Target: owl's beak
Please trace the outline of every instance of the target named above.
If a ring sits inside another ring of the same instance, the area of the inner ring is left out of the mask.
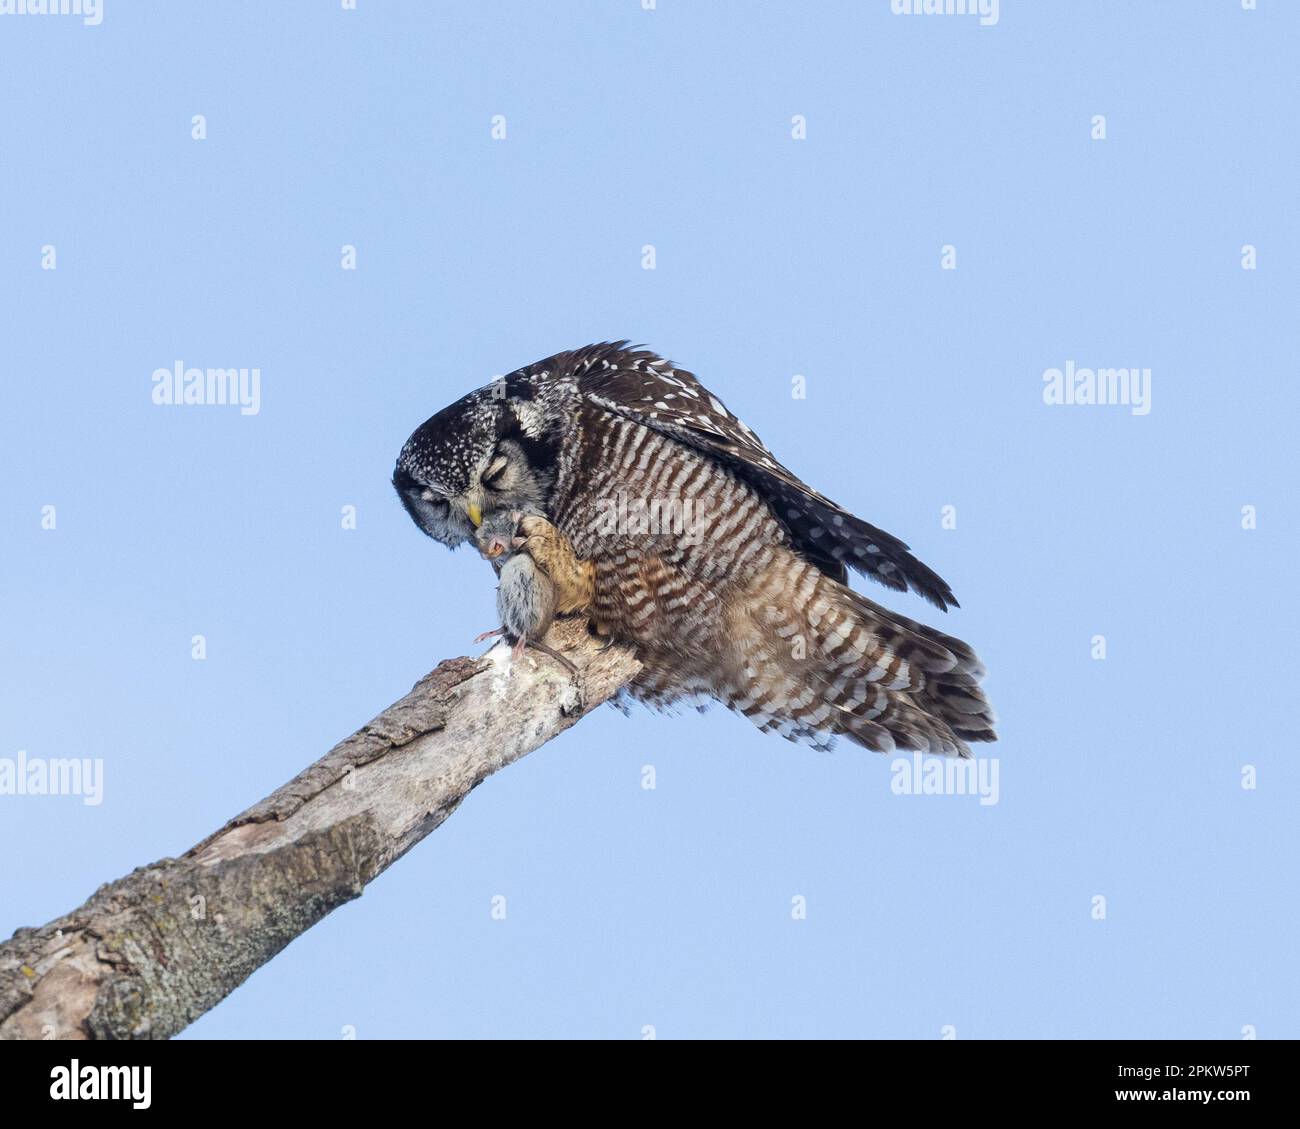
[[[476,529],[482,524],[482,513],[479,505],[471,502],[467,504],[466,510],[470,521]]]

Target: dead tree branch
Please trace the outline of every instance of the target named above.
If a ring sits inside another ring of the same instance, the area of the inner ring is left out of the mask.
[[[0,1038],[167,1038],[215,1005],[289,943],[338,906],[359,896],[368,883],[443,822],[480,781],[553,738],[617,692],[640,668],[624,645],[601,649],[580,620],[557,621],[546,641],[576,664],[576,680],[552,658],[530,651],[511,668],[501,644],[482,659],[458,658],[444,661],[401,699],[288,783],[177,858],[165,858],[99,888],[82,907],[40,928],[21,928],[0,947]]]

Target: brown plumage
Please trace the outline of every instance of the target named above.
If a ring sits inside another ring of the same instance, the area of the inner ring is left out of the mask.
[[[618,344],[587,347],[528,366],[436,415],[410,438],[394,478],[411,515],[432,535],[451,544],[465,536],[457,515],[522,498],[544,510],[569,547],[560,542],[547,571],[572,576],[570,607],[588,609],[600,630],[635,643],[644,668],[628,692],[656,708],[687,700],[719,699],[765,730],[823,747],[840,734],[874,751],[905,749],[966,756],[969,742],[995,740],[992,711],[979,684],[985,670],[966,643],[880,606],[846,585],[850,567],[895,590],[915,590],[942,609],[957,603],[948,585],[896,538],[852,515],[799,480],[693,376],[651,353]]]
[[[690,502],[695,536],[673,531],[645,532],[614,530],[588,507],[557,513],[557,521],[568,524],[576,552],[594,565],[591,613],[602,631],[635,641],[644,667],[629,693],[660,708],[683,699],[717,698],[767,731],[823,747],[837,734],[877,751],[909,749],[968,756],[967,741],[994,740],[991,711],[978,684],[984,668],[966,644],[884,608],[842,584],[792,548],[787,530],[753,489],[729,469],[667,439],[619,420],[605,423],[617,433],[608,463],[592,472],[591,492],[612,488],[615,474],[625,490],[628,470],[646,462],[646,494],[654,496],[676,481],[680,503]]]

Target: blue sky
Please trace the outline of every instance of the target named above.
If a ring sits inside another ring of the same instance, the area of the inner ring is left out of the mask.
[[[906,541],[952,584],[963,606],[944,617],[911,598],[882,598],[975,644],[1000,721],[998,800],[893,794],[890,759],[845,746],[825,755],[763,736],[724,711],[670,718],[605,709],[476,790],[443,828],[189,1029],[201,1037],[597,1036],[699,1036],[1036,1037],[1296,1037],[1296,697],[1297,107],[1300,7],[1278,0],[1135,4],[1002,1],[998,18],[893,15],[888,0],[805,5],[619,0],[583,3],[107,3],[98,27],[69,16],[0,15],[0,153],[8,192],[0,239],[0,592],[0,756],[102,760],[104,798],[0,795],[0,934],[57,916],[132,867],[179,852],[293,775],[493,623],[492,574],[475,556],[440,549],[411,526],[387,481],[400,443],[434,410],[508,369],[595,339],[644,341],[698,374],[805,480]],[[260,408],[154,405],[151,374],[176,364],[259,369]],[[1045,404],[1043,372],[1066,367],[1150,369],[1151,406]]]

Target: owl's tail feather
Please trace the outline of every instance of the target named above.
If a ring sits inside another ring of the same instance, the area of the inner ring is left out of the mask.
[[[874,751],[914,750],[963,757],[971,756],[967,742],[996,740],[993,712],[979,684],[985,668],[966,643],[880,606],[829,577],[792,552],[755,579],[744,597],[730,603],[729,649],[710,677],[713,693],[764,730],[824,748],[838,734]]]

